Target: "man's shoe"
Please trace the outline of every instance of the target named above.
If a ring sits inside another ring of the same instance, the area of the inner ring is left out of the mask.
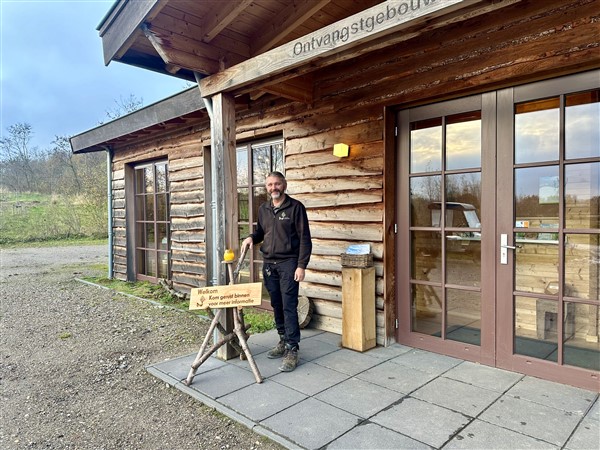
[[[281,339],[276,346],[267,352],[267,358],[272,359],[280,358],[284,356],[286,349],[285,342]]]
[[[280,366],[279,370],[285,372],[290,372],[294,370],[297,366],[298,362],[298,355],[299,349],[296,347],[292,348],[286,348],[286,350],[281,367]]]

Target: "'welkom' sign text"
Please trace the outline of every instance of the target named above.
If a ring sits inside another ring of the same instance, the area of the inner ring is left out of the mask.
[[[195,288],[191,290],[190,303],[189,310],[212,308],[243,307],[260,305],[262,300],[262,282],[256,283],[247,283],[232,285],[207,287],[203,288]]]

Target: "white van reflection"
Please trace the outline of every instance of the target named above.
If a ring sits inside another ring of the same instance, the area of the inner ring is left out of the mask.
[[[480,260],[481,224],[477,214],[476,208],[472,204],[455,202],[446,202],[445,207],[446,211],[444,227],[446,231],[446,251],[454,253],[472,253],[472,257],[477,260]],[[441,227],[441,202],[432,202],[427,206],[431,211],[431,225],[434,227]],[[464,231],[451,229],[464,228],[469,229]]]

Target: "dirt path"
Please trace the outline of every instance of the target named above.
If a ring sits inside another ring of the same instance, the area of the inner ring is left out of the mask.
[[[0,251],[0,292],[0,449],[43,448],[64,449],[281,449],[278,445],[256,434],[154,378],[145,371],[146,365],[196,351],[208,324],[188,314],[159,307],[76,281],[75,278],[87,275],[103,275],[98,266],[106,262],[106,246],[89,246],[9,250]]]

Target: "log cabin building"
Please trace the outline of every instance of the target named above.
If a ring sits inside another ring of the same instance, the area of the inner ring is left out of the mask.
[[[116,279],[170,280],[179,291],[227,282],[220,261],[225,247],[236,248],[255,223],[258,205],[265,200],[264,176],[273,169],[286,173],[289,194],[306,204],[313,240],[313,255],[300,291],[316,305],[311,326],[340,334],[342,319],[342,282],[340,256],[350,244],[369,244],[375,259],[377,344],[385,346],[395,342],[594,390],[600,389],[600,247],[600,0],[244,0],[214,1],[153,0],[143,1],[116,1],[98,28],[103,43],[105,63],[120,62],[193,82],[193,88],[70,139],[74,153],[106,150],[110,163],[110,272]],[[244,280],[260,280],[260,254],[255,250]],[[334,144],[347,144],[348,156],[333,155]]]

